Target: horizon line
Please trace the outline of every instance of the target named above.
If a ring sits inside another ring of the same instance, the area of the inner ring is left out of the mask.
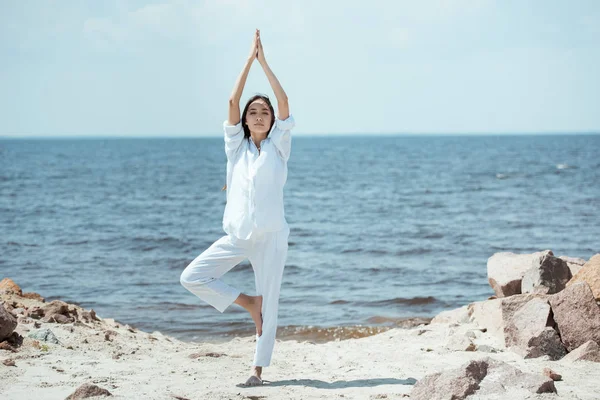
[[[295,133],[293,137],[318,137],[345,136],[360,137],[395,136],[533,136],[556,135],[600,135],[600,130],[596,131],[545,131],[539,132],[531,131],[517,132],[519,131],[507,132],[422,132],[417,133],[411,132],[379,132],[365,133],[357,132],[335,133]],[[131,135],[127,136],[113,135],[91,135],[87,136],[65,135],[41,136],[0,136],[0,140],[29,139],[89,139],[218,139],[222,138],[222,134],[205,136],[207,135],[194,136],[190,135],[164,135]]]

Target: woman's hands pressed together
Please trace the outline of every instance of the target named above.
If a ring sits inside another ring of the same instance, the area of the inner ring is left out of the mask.
[[[266,61],[262,44],[260,37],[260,30],[257,30],[258,34],[257,49],[257,59],[261,65],[267,64],[266,63]]]
[[[258,54],[259,31],[260,30],[256,29],[251,46],[251,48],[249,56],[249,60],[253,60],[257,58]]]

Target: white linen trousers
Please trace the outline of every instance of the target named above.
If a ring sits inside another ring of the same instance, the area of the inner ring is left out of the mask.
[[[218,279],[245,259],[250,260],[255,276],[256,295],[263,295],[262,312],[263,323],[261,336],[256,335],[257,340],[253,365],[265,367],[270,365],[276,337],[280,291],[287,254],[290,229],[284,216],[283,203],[283,189],[287,176],[287,166],[291,145],[290,131],[295,123],[291,113],[286,120],[276,119],[268,136],[261,144],[260,153],[252,140],[244,139],[241,122],[234,126],[224,122],[226,152],[228,161],[227,204],[223,220],[223,228],[227,234],[219,239],[192,261],[181,274],[180,282],[189,291],[222,313],[237,299],[241,291]]]
[[[232,235],[226,235],[215,242],[188,265],[181,275],[181,283],[188,290],[221,312],[225,311],[237,298],[241,291],[223,282],[219,278],[242,261],[247,258],[250,262],[254,271],[255,279],[256,293],[263,296],[262,313],[263,323],[261,336],[256,335],[257,342],[254,356],[253,365],[265,367],[270,365],[271,358],[274,348],[277,326],[280,290],[288,249],[289,225],[279,232],[268,232],[260,234],[252,234],[249,240],[239,239]]]

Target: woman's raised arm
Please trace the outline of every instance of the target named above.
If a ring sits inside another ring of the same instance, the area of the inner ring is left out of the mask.
[[[242,71],[239,76],[229,99],[228,123],[231,125],[237,125],[240,121],[240,108],[239,104],[247,78],[250,69],[254,60],[256,59],[258,51],[258,36],[259,32],[257,28],[255,33],[251,47],[250,53]]]
[[[278,107],[278,113],[277,118],[281,120],[286,120],[289,115],[289,105],[287,96],[280,83],[268,65],[266,61],[260,37],[260,31],[258,31],[258,51],[257,58],[265,73],[277,99]]]

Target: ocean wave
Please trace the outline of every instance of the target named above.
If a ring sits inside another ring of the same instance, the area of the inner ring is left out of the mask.
[[[406,305],[427,305],[437,303],[441,301],[433,296],[421,297],[417,296],[412,298],[405,298],[399,297],[391,299],[367,302],[363,303],[364,305],[377,306],[386,306],[399,304]]]

